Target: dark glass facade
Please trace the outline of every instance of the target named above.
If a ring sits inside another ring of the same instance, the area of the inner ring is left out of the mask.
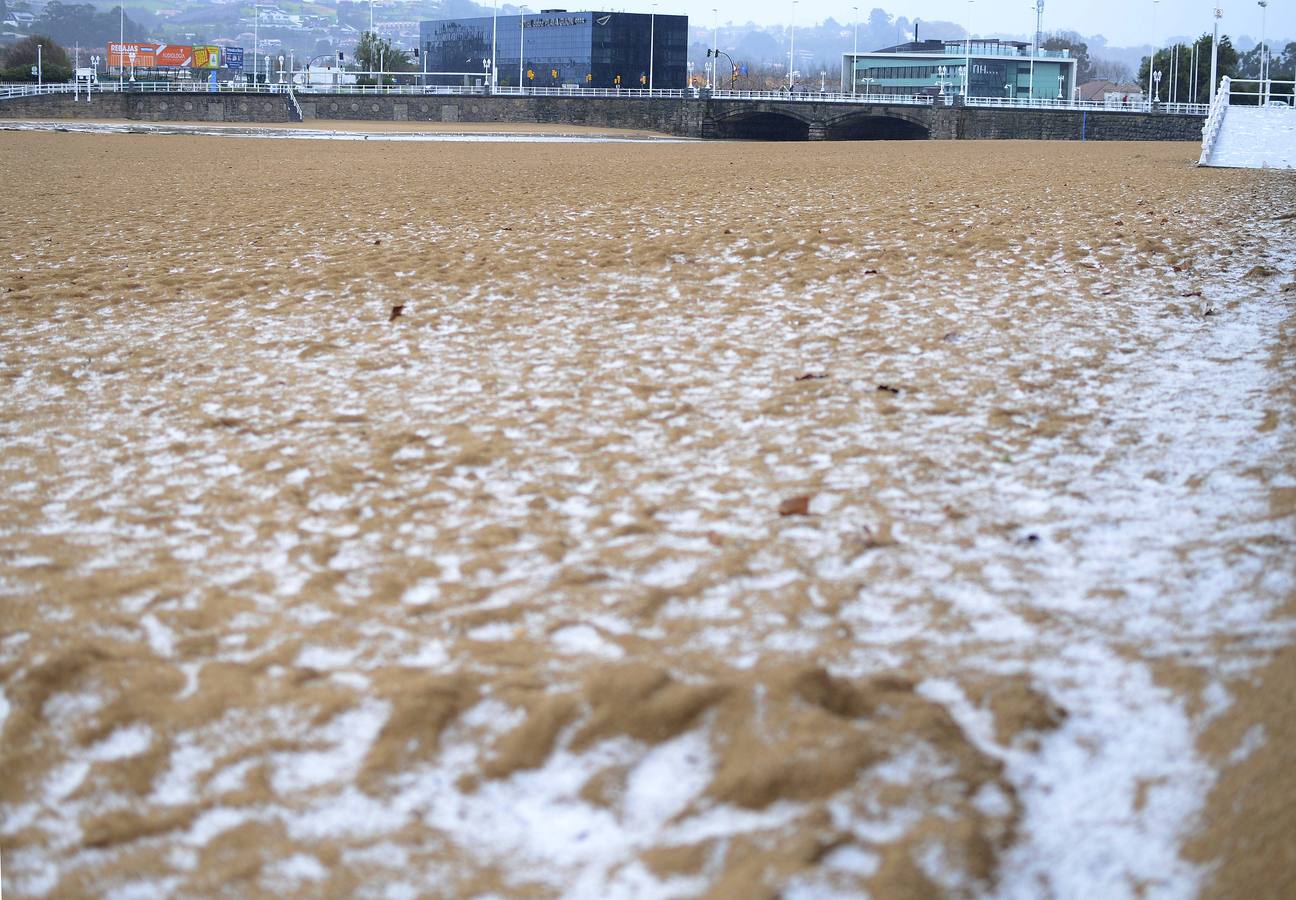
[[[682,89],[686,82],[687,16],[589,11],[573,12],[556,10],[533,14],[426,21],[420,24],[421,68],[428,73],[428,84],[467,85],[488,83],[493,21],[499,86],[549,87],[648,88],[650,71],[649,58],[652,47],[652,87]]]

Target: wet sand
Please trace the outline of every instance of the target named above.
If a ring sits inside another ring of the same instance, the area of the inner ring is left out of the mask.
[[[1292,883],[1288,823],[1292,616],[1296,587],[1296,362],[1290,353],[1296,292],[1296,180],[1283,173],[1193,169],[1196,147],[1172,144],[398,144],[0,133],[9,214],[0,279],[0,680],[0,833],[6,891],[47,897],[137,887],[170,892],[592,896],[1242,895]]]

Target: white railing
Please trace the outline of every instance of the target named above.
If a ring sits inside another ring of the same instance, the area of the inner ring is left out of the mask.
[[[755,100],[800,102],[854,103],[933,106],[939,98],[929,95],[914,94],[902,95],[889,95],[842,92],[819,92],[800,90],[789,92],[785,90],[762,91],[740,90],[716,90],[711,95],[714,99],[733,100]]]
[[[666,99],[678,99],[697,95],[697,92],[687,89],[657,89],[649,90],[645,88],[596,88],[574,87],[501,87],[494,88],[494,94],[508,96],[570,96],[593,97]]]
[[[300,122],[304,122],[304,115],[300,105],[296,97],[291,83],[287,92],[287,96],[293,111],[295,121]]]
[[[1227,79],[1230,87],[1226,91],[1222,86],[1217,96],[1217,101],[1222,94],[1227,105],[1269,105],[1274,104],[1286,106],[1296,105],[1296,81],[1284,81],[1268,79],[1234,79]]]
[[[587,88],[583,87],[496,87],[493,91],[485,86],[395,84],[291,85],[287,83],[255,83],[186,81],[131,81],[101,80],[92,87],[95,93],[288,93],[295,104],[295,94],[416,95],[539,97],[591,97],[629,99],[668,99],[705,98],[707,91],[700,89]],[[954,105],[955,95],[850,93],[846,92],[720,90],[709,92],[712,99],[817,103],[919,106]],[[1112,112],[1158,112],[1180,115],[1208,115],[1207,104],[1130,102],[1116,106],[1105,101],[1081,101],[1046,98],[967,97],[963,101],[967,107]],[[68,83],[50,84],[0,84],[0,100],[42,94],[85,93],[86,88]],[[1252,93],[1233,91],[1234,98],[1268,98],[1270,102],[1290,102],[1292,82],[1267,82],[1262,94],[1259,81],[1249,81],[1259,87]]]
[[[1198,162],[1199,166],[1206,164],[1212,151],[1222,124],[1223,118],[1228,105],[1231,86],[1231,79],[1226,75],[1221,81],[1219,89],[1212,103],[1202,130],[1203,136],[1201,155]]]
[[[965,99],[965,106],[974,107],[1049,109],[1056,110],[1110,112],[1146,112],[1160,111],[1168,114],[1189,115],[1207,115],[1208,104],[1183,103],[1155,103],[1147,101],[1130,101],[1119,104],[1110,103],[1104,100],[1084,101],[1049,98],[1037,98],[969,97]]]
[[[96,93],[279,93],[287,92],[288,84],[257,84],[247,85],[230,82],[219,82],[214,85],[204,82],[183,81],[121,82],[104,80],[98,82],[90,88]],[[77,93],[86,94],[88,89],[84,84],[79,85],[69,82],[37,85],[33,84],[11,83],[0,84],[0,99],[45,95]]]

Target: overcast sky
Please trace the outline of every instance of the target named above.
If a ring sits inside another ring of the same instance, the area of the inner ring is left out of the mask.
[[[1045,0],[1044,31],[1073,30],[1086,35],[1103,34],[1112,46],[1131,46],[1164,41],[1171,36],[1189,36],[1211,31],[1215,2],[1208,0],[1090,0],[1084,2]],[[887,0],[883,2],[858,2],[861,18],[877,6],[896,16],[967,23],[970,17],[973,32],[1003,32],[1028,34],[1034,31],[1034,0],[920,0]],[[688,14],[693,25],[712,21],[711,8],[717,8],[721,23],[755,21],[762,24],[785,24],[793,20],[792,0],[703,0],[699,3],[659,0],[658,12]],[[1260,37],[1261,11],[1255,0],[1217,0],[1223,11],[1221,33]],[[818,22],[830,17],[847,24],[855,17],[852,0],[799,0],[794,10],[797,23]],[[1296,0],[1269,0],[1266,36],[1296,40]],[[626,9],[644,9],[649,4],[637,2]]]

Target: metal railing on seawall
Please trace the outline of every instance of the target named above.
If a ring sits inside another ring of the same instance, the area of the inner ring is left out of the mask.
[[[922,106],[945,105],[946,101],[944,96],[912,94],[908,95],[889,95],[842,92],[789,91],[785,90],[764,91],[736,90],[718,90],[711,93],[712,99],[725,100],[743,100],[766,101],[877,104]]]
[[[908,106],[954,106],[961,101],[952,94],[917,94],[901,95],[844,92],[723,90],[559,87],[507,87],[394,84],[295,85],[284,82],[245,84],[235,82],[161,81],[104,81],[92,85],[93,93],[250,93],[308,95],[316,93],[345,95],[555,97],[628,99],[710,99],[730,101],[761,101]],[[988,108],[1144,113],[1155,112],[1176,115],[1208,115],[1208,104],[1131,101],[1120,103],[1041,98],[961,97],[962,105],[971,108]],[[87,94],[87,86],[68,83],[46,84],[0,83],[0,100],[50,94]],[[1234,89],[1235,104],[1254,97],[1256,102],[1289,102],[1292,82],[1268,82],[1251,93]]]
[[[1181,115],[1207,115],[1208,104],[1184,103],[1160,103],[1148,101],[1127,101],[1120,103],[1101,101],[1084,101],[1064,99],[1036,98],[967,97],[964,102],[965,106],[983,108],[1031,109],[1100,112],[1132,112],[1143,113],[1158,112]]]
[[[181,93],[188,94],[211,93],[259,93],[270,94],[287,92],[288,84],[263,84],[243,85],[230,82],[221,82],[214,85],[200,82],[173,81],[131,82],[101,81],[89,87],[83,84],[63,83],[46,84],[0,83],[0,100],[36,96],[66,94],[151,93]]]

